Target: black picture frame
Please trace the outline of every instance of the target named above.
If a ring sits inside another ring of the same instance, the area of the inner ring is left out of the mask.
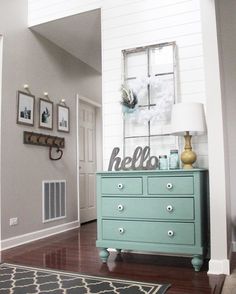
[[[39,99],[39,128],[47,129],[49,130],[53,130],[53,102],[46,99],[40,98]]]
[[[21,124],[30,126],[34,126],[34,122],[35,104],[35,96],[26,92],[18,91],[17,94],[17,124]]]
[[[57,130],[60,132],[64,132],[69,133],[70,131],[70,111],[69,107],[65,106],[66,105],[57,104]]]

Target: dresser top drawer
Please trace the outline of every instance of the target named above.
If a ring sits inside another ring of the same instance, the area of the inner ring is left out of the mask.
[[[103,196],[118,195],[141,195],[143,192],[143,181],[142,177],[106,177],[101,179],[101,192]]]
[[[179,177],[177,176],[169,177],[171,176],[165,177],[166,176],[154,177],[150,177],[152,176],[148,177],[148,194],[152,195],[156,194],[157,195],[193,195],[194,193],[194,184],[193,177],[191,176],[183,176]]]

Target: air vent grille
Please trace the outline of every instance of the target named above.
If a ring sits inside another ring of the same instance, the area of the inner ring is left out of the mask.
[[[66,216],[66,183],[65,179],[60,181],[43,181],[43,213],[43,222],[47,222],[67,217]]]

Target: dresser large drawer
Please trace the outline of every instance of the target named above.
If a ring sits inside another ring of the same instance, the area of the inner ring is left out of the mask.
[[[128,195],[126,194],[133,195],[139,195],[143,193],[143,186],[142,177],[105,177],[107,178],[102,178],[101,183],[102,181],[101,193],[102,191],[103,196],[116,195]]]
[[[134,198],[124,198],[103,197],[102,202],[102,217],[108,217],[131,218],[162,219],[175,219],[190,220],[194,219],[194,203],[193,198]]]
[[[164,176],[160,177],[148,177],[148,194],[153,195],[153,194],[160,195],[173,195],[192,195],[194,192],[193,177],[183,177],[167,177]]]
[[[122,241],[156,243],[169,244],[190,245],[194,245],[195,241],[194,234],[194,223],[183,223],[161,222],[154,222],[132,221],[106,220],[102,220],[102,238],[105,240],[117,240]]]

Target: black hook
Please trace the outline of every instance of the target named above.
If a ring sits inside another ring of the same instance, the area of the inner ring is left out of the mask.
[[[56,151],[58,153],[60,153],[59,157],[55,158],[52,157],[52,148],[54,147],[49,147],[49,156],[50,160],[55,160],[53,161],[58,160],[60,160],[61,159],[63,155],[63,151],[58,147]]]

